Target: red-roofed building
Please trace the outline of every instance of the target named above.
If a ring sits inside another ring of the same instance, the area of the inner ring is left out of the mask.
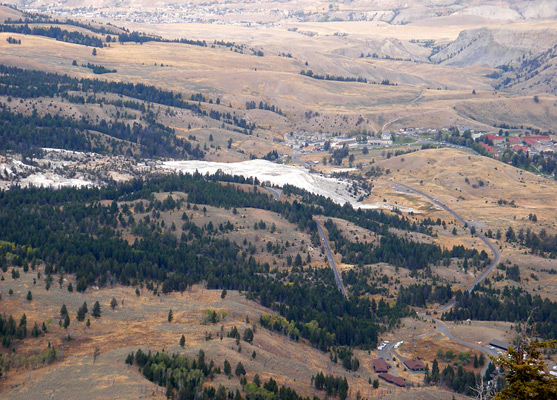
[[[406,385],[406,380],[402,378],[386,373],[382,373],[378,375],[379,377],[380,378],[388,382],[398,386],[401,387],[405,387]]]
[[[483,148],[497,157],[498,153],[497,151],[487,144],[481,142],[480,144]]]
[[[525,146],[517,145],[515,145],[511,148],[517,153],[521,151],[525,154],[528,152],[529,148]]]
[[[390,367],[384,359],[377,359],[373,360],[373,367],[375,372],[378,373],[386,373]]]
[[[406,367],[412,371],[423,371],[425,370],[425,366],[424,363],[420,360],[407,360],[403,362]]]
[[[508,138],[508,142],[511,143],[518,143],[519,141],[519,139],[517,138]]]
[[[545,143],[549,144],[550,140],[550,136],[525,136],[521,139],[529,146],[532,146],[538,143]]]
[[[496,145],[501,144],[505,142],[505,138],[501,136],[496,136],[489,134],[485,135],[486,138],[494,143],[494,145]]]

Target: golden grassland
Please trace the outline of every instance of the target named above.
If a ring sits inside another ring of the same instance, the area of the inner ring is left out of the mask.
[[[362,59],[339,55],[331,55],[335,47],[326,40],[320,45],[302,40],[290,41],[292,46],[321,48],[322,52],[309,61],[300,55],[292,58],[280,57],[274,52],[269,52],[263,57],[237,53],[226,48],[207,48],[182,44],[150,42],[142,44],[128,43],[124,44],[110,43],[110,47],[99,49],[94,57],[90,48],[42,37],[2,33],[0,37],[0,54],[5,64],[69,74],[73,76],[139,82],[187,94],[199,91],[212,98],[219,97],[223,105],[231,104],[235,108],[244,108],[245,101],[262,100],[279,107],[287,114],[287,120],[271,113],[252,112],[247,113],[258,125],[282,134],[292,129],[301,129],[348,132],[354,129],[354,121],[334,121],[335,116],[350,116],[355,122],[360,116],[365,120],[361,128],[375,130],[414,126],[440,127],[453,125],[462,126],[470,125],[485,129],[496,123],[517,122],[549,130],[557,112],[554,96],[545,96],[542,102],[528,104],[528,98],[518,100],[493,92],[485,75],[491,70],[484,67],[451,67],[403,61]],[[371,80],[380,81],[386,78],[399,85],[392,86],[316,80],[299,74],[302,69],[312,69],[317,73],[328,73],[343,76],[366,76]],[[99,77],[87,69],[70,65],[75,58],[79,65],[89,63],[100,64],[119,72]],[[309,110],[319,111],[320,117],[307,121],[304,113]],[[22,45],[11,45],[2,39],[12,36],[22,40]]]
[[[401,202],[409,195],[400,196],[393,188],[393,181],[406,183],[437,199],[458,213],[467,220],[482,222],[487,224],[487,229],[496,230],[506,230],[508,226],[530,228],[538,231],[542,228],[554,232],[557,228],[557,188],[552,181],[489,158],[472,154],[464,150],[450,149],[431,149],[404,155],[377,162],[378,166],[390,169],[391,175],[383,176],[375,181],[374,193],[378,198],[396,196]],[[445,211],[440,210],[430,214],[452,219]],[[516,207],[497,204],[499,200],[514,201]],[[414,202],[425,204],[430,202],[416,195],[408,196],[417,198]],[[528,215],[533,213],[537,215],[538,222],[528,221]],[[484,182],[484,186],[479,186],[480,179]]]
[[[242,247],[246,244],[254,246],[255,251],[253,255],[256,260],[262,263],[269,262],[271,268],[276,267],[282,268],[287,267],[287,257],[295,258],[298,253],[305,262],[309,253],[311,260],[311,265],[317,267],[327,266],[321,248],[314,248],[311,244],[311,236],[301,230],[278,214],[265,210],[249,208],[228,209],[206,206],[198,206],[196,210],[192,208],[188,210],[185,204],[179,209],[163,212],[157,220],[167,230],[173,225],[177,228],[173,232],[176,237],[180,238],[182,233],[183,213],[193,223],[199,227],[206,227],[211,223],[217,231],[220,225],[226,225],[228,221],[233,225],[233,230],[225,233],[217,233],[216,236],[220,238],[227,238]],[[163,202],[169,195],[176,200],[188,198],[184,193],[174,192],[172,193],[159,193],[154,197]],[[274,246],[278,246],[282,249],[277,255],[267,251],[268,242]],[[151,213],[134,213],[133,215],[136,221],[142,220]],[[126,229],[124,233],[131,243],[136,238]],[[250,190],[252,186],[248,185],[235,185]],[[265,225],[264,229],[258,226],[261,222]],[[133,209],[133,203],[129,204]]]
[[[472,235],[450,214],[421,196],[397,191],[394,182],[406,183],[434,197],[454,210],[485,234],[489,229],[495,235],[498,229],[503,236],[502,240],[490,239],[501,251],[501,262],[507,265],[517,264],[521,271],[521,287],[533,294],[538,294],[553,300],[557,299],[557,278],[550,270],[557,270],[557,261],[530,254],[530,250],[504,240],[507,229],[511,226],[517,234],[520,229],[530,229],[538,234],[543,228],[550,234],[557,234],[557,186],[550,180],[482,156],[475,155],[466,150],[450,149],[433,149],[406,154],[388,159],[377,150],[365,156],[357,151],[355,163],[369,163],[372,158],[377,162],[372,165],[391,170],[389,174],[376,178],[372,178],[373,188],[371,195],[366,201],[371,203],[382,202],[395,206],[410,207],[419,213],[406,216],[417,221],[423,218],[440,219],[447,223],[447,227],[433,226],[435,237],[412,233],[392,231],[419,241],[436,243],[445,248],[459,245],[486,251],[491,258],[491,250],[481,241]],[[435,274],[444,282],[450,283],[454,290],[460,290],[473,282],[477,272],[471,269],[465,273],[458,264],[453,263],[449,267],[435,266]],[[340,230],[348,239],[373,242],[373,235],[360,228],[353,227],[345,221],[335,220]],[[420,278],[408,278],[408,271],[402,268],[398,270],[391,266],[383,266],[380,273],[392,278],[399,278],[404,285],[419,282]],[[496,287],[518,284],[504,278],[504,271],[496,270],[491,276],[503,275],[503,279],[493,282]],[[397,285],[392,285],[389,289],[392,296],[396,299]],[[499,204],[499,200],[514,201],[514,206]],[[321,155],[305,156],[306,160],[314,159],[320,161]],[[340,264],[341,269],[354,268],[352,265]],[[536,214],[537,221],[530,220],[529,214]],[[331,168],[320,165],[318,169],[326,171]],[[342,255],[336,255],[338,263]],[[479,185],[480,180],[484,182],[484,186]]]

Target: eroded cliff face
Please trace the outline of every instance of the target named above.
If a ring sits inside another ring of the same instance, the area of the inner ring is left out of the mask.
[[[546,93],[555,94],[557,89],[556,71],[557,39],[557,31],[547,29],[543,30],[514,30],[482,28],[462,31],[457,39],[430,57],[433,62],[449,66],[466,66],[484,64],[497,69],[490,76],[493,80],[493,87],[497,89],[511,89],[523,92],[527,94]]]
[[[478,64],[484,64],[494,67],[511,64],[526,58],[530,58],[540,55],[557,44],[557,31],[547,30],[514,30],[481,28],[481,29],[466,30],[461,32],[457,39],[442,49],[438,53],[431,56],[431,61],[447,65],[454,65],[458,66]]]

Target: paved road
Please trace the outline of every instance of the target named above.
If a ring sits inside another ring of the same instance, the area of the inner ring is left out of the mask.
[[[489,247],[493,254],[493,260],[489,265],[465,290],[469,292],[469,293],[492,272],[499,263],[500,259],[500,253],[496,246],[491,243],[484,235],[476,231],[475,235]],[[392,182],[394,184],[394,188],[400,191],[412,192],[420,195],[426,198],[432,202],[450,213],[463,224],[467,224],[467,221],[465,220],[453,210],[429,195],[402,183]],[[454,300],[452,300],[437,310],[439,313],[447,310],[454,306]]]
[[[300,158],[299,157],[303,154],[299,152],[295,152],[293,156],[292,157],[292,161],[301,165],[302,166],[307,168],[308,166],[305,161],[300,160]]]
[[[265,187],[267,186],[263,187],[272,194],[275,201],[280,201],[280,198],[282,193],[282,189],[277,188],[273,187]]]
[[[379,357],[383,358],[392,365],[391,374],[397,375],[395,364],[392,359],[395,345],[400,340],[408,341],[414,339],[425,337],[437,332],[443,333],[447,338],[470,348],[472,348],[492,356],[497,356],[497,351],[485,346],[467,342],[457,338],[451,334],[449,329],[443,322],[424,313],[420,313],[419,316],[436,323],[437,327],[434,329],[418,336],[408,339],[401,339],[395,340],[386,345],[382,350],[378,352]],[[489,265],[465,290],[471,293],[476,286],[488,276],[498,264],[500,260],[500,252],[484,235],[476,231],[475,235],[487,245],[493,253],[493,260]],[[434,198],[414,188],[404,184],[396,182],[391,182],[396,190],[409,193],[416,193],[426,198],[433,203],[447,211],[463,224],[467,223],[459,214]],[[447,303],[436,310],[441,313],[453,307],[456,302],[454,298]],[[485,374],[488,364],[488,362],[481,371]]]
[[[328,260],[331,267],[334,273],[336,282],[339,289],[345,298],[348,299],[348,295],[347,294],[339,273],[328,241],[322,226],[318,220],[314,218],[316,224],[318,229],[318,233],[321,239],[321,241],[325,249]]]
[[[489,356],[498,357],[498,351],[487,346],[483,346],[465,341],[460,339],[456,337],[451,334],[449,328],[441,321],[437,319],[431,317],[424,314],[419,314],[420,316],[436,323],[437,327],[436,331],[443,333],[449,339],[468,347],[480,351]],[[489,363],[487,361],[482,370],[483,375],[487,369]]]

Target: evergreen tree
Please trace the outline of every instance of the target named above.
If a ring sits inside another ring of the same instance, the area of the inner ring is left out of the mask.
[[[182,333],[182,335],[180,339],[179,343],[182,348],[185,346],[185,337]]]
[[[338,396],[340,400],[345,400],[347,397],[349,386],[346,377],[344,377],[344,378],[340,384],[339,387],[338,392]]]
[[[239,361],[236,367],[235,372],[236,376],[241,377],[239,376],[244,376],[246,373],[245,369],[242,363],[240,362]]]
[[[549,374],[545,373],[546,366],[543,360],[542,354],[542,350],[549,350],[557,346],[557,341],[531,342],[519,339],[517,348],[510,346],[508,352],[509,357],[500,356],[495,360],[495,364],[505,370],[505,379],[507,383],[506,387],[499,392],[495,397],[498,400],[525,399],[557,399],[557,378]]]
[[[231,373],[231,365],[228,360],[225,359],[224,364],[224,374],[230,377]]]
[[[85,301],[82,306],[78,309],[77,316],[77,320],[81,322],[84,321],[86,315],[88,310],[87,309],[87,305]]]
[[[66,312],[63,324],[63,326],[66,330],[67,328],[70,324],[70,318],[68,314]]]
[[[35,323],[33,328],[31,332],[31,335],[34,337],[38,337],[41,333],[41,331],[36,323]]]
[[[31,291],[28,291],[27,295],[27,299],[28,301],[32,301],[33,299]]]
[[[249,343],[252,343],[254,336],[253,330],[250,328],[246,328],[244,331],[243,336],[243,340]]]
[[[67,308],[65,304],[63,304],[63,306],[61,308],[60,313],[61,317],[63,317],[68,314]]]
[[[432,362],[431,377],[431,383],[434,384],[438,384],[439,382],[440,375],[439,374],[439,367],[437,359],[434,359],[433,364]]]
[[[96,301],[93,307],[92,314],[93,317],[98,318],[101,316],[101,307],[99,302],[97,301]]]
[[[322,390],[324,385],[325,380],[324,375],[322,372],[319,372],[315,377],[314,381],[314,385],[317,390]]]
[[[431,382],[431,378],[429,369],[429,365],[427,363],[425,367],[424,381],[424,385],[428,386]]]
[[[113,297],[110,303],[110,307],[112,308],[113,312],[118,305],[118,301]]]
[[[172,309],[170,309],[168,315],[167,319],[170,324],[173,320],[173,314]]]

